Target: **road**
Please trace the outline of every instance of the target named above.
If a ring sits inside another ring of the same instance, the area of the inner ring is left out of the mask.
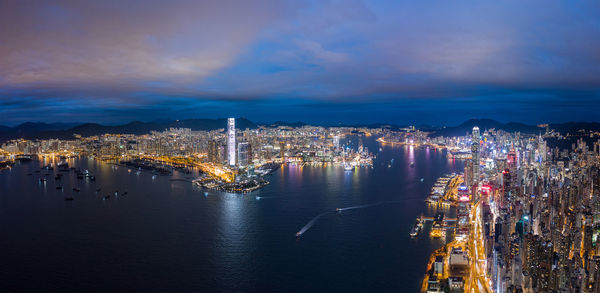
[[[486,262],[487,262],[485,250],[483,231],[483,226],[481,222],[480,208],[481,202],[480,200],[473,204],[471,211],[471,232],[469,236],[467,245],[469,254],[471,261],[469,272],[469,277],[465,287],[466,292],[493,292],[490,279],[486,274]]]

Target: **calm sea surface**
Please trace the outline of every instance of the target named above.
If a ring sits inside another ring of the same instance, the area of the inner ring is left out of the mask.
[[[333,292],[363,291],[378,292],[417,292],[420,285],[430,253],[443,244],[443,240],[434,240],[425,235],[413,240],[408,235],[415,218],[422,213],[431,214],[423,201],[438,176],[463,170],[463,162],[446,159],[445,152],[426,147],[384,146],[381,152],[373,139],[367,139],[365,145],[377,155],[373,168],[361,168],[351,173],[339,167],[286,166],[269,176],[270,185],[256,192],[242,195],[203,191],[182,180],[191,175],[174,172],[174,176],[154,176],[149,173],[141,173],[90,159],[70,159],[69,165],[88,170],[96,176],[96,181],[77,179],[74,172],[38,171],[51,160],[17,164],[12,170],[0,170],[0,291],[144,291]],[[374,203],[385,202],[379,205],[322,215],[298,241],[294,235],[317,215],[340,208]],[[55,182],[56,173],[64,173],[64,178]],[[40,183],[38,178],[47,178],[47,183]],[[108,200],[101,199],[108,194],[114,195]],[[127,195],[114,196],[116,190]],[[80,188],[81,192],[72,191],[73,186]],[[65,201],[65,197],[73,197],[74,201]]]

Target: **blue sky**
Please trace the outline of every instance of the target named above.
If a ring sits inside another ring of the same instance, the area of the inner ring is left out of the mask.
[[[526,123],[600,120],[600,3],[596,1],[365,1],[354,0],[322,1],[69,1],[54,1],[0,1],[0,124],[12,125],[27,121],[120,123],[135,120],[235,117],[244,117],[263,122],[283,120],[329,123],[401,123],[456,124],[470,118],[488,118]]]

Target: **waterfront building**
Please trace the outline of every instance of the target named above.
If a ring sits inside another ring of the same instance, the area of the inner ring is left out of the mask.
[[[230,166],[235,166],[236,164],[236,139],[235,122],[235,118],[228,118],[227,139],[227,146],[228,162]]]
[[[238,145],[238,155],[237,157],[238,165],[241,169],[242,168],[247,166],[249,162],[249,144],[246,142],[240,142]]]

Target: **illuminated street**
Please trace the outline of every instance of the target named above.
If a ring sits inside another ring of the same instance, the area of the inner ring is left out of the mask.
[[[0,252],[0,292],[257,292],[600,293],[600,1],[508,0],[504,1],[308,0],[124,0],[0,0]]]

